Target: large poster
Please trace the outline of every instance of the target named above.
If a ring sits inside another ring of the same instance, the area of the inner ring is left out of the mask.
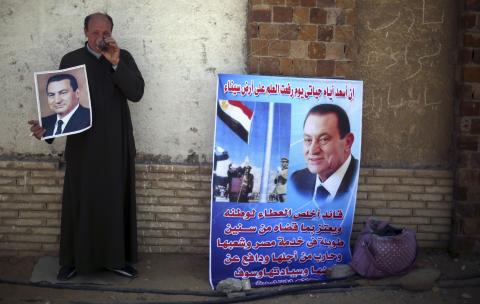
[[[210,282],[213,288],[220,281],[227,278],[250,279],[252,286],[261,286],[323,280],[327,269],[335,264],[351,262],[351,255],[349,241],[352,228],[358,182],[361,146],[363,82],[359,81],[330,79],[297,78],[219,74],[218,79],[212,186],[210,252]]]

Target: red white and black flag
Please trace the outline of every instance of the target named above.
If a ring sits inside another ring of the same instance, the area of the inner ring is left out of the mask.
[[[238,135],[241,139],[248,143],[249,136],[253,115],[253,111],[240,101],[226,100],[218,100],[217,109],[217,114],[222,121],[231,128],[234,133]]]

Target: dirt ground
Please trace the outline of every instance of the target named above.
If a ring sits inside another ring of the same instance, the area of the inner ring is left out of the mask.
[[[444,251],[420,251],[414,271],[424,269],[439,269],[442,275],[433,286],[428,286],[424,291],[412,291],[399,287],[399,277],[372,281],[363,280],[357,276],[336,282],[262,288],[256,288],[236,298],[231,298],[211,291],[208,281],[208,256],[143,254],[139,263],[135,265],[139,271],[139,277],[120,285],[97,285],[92,288],[142,289],[137,293],[113,291],[57,289],[23,285],[29,282],[34,266],[39,258],[32,257],[0,257],[0,304],[33,303],[51,304],[58,303],[184,303],[231,303],[235,302],[267,304],[280,303],[306,304],[311,303],[333,303],[337,304],[358,303],[427,303],[478,303],[480,296],[480,261],[478,256],[452,258]],[[264,299],[248,300],[249,297],[265,295]],[[82,289],[89,286],[73,285]],[[351,285],[356,287],[332,288]],[[417,282],[409,282],[415,286]]]

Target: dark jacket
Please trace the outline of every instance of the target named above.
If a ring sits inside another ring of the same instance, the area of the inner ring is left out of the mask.
[[[81,130],[87,128],[90,124],[90,110],[80,105],[69,120],[67,124],[63,128],[63,133],[68,133]],[[42,127],[46,129],[44,137],[52,136],[54,131],[57,120],[57,114],[53,114],[42,118]]]

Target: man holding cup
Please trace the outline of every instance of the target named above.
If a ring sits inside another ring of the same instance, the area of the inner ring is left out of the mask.
[[[92,127],[84,132],[68,136],[65,149],[66,167],[62,203],[60,250],[60,269],[57,280],[68,280],[78,273],[89,273],[103,269],[109,269],[120,275],[132,278],[138,274],[131,264],[137,261],[137,244],[135,178],[135,147],[132,124],[127,100],[137,102],[142,98],[144,90],[144,80],[133,58],[128,51],[120,49],[112,35],[113,21],[109,15],[102,13],[93,13],[84,19],[84,31],[87,41],[83,47],[67,54],[61,60],[60,69],[86,64],[92,109]],[[46,131],[35,121],[30,121],[32,132],[39,140]]]

